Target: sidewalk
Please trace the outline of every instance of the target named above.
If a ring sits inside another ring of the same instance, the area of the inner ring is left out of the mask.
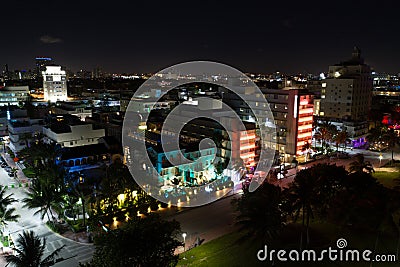
[[[20,168],[14,161],[10,156],[8,153],[2,152],[1,151],[1,156],[4,158],[8,165],[12,168],[16,168],[17,170],[15,179],[20,183],[26,183],[30,182],[30,179],[25,176],[25,175]]]
[[[16,168],[17,170],[16,176],[15,179],[19,184],[23,184],[30,183],[31,179],[27,178],[23,172],[10,156],[8,153],[1,152],[1,156],[4,158],[8,165],[12,168]],[[80,243],[84,243],[88,244],[89,243],[88,239],[87,234],[86,232],[81,232],[75,233],[70,230],[62,234],[58,234],[66,238]],[[5,257],[3,256],[4,257],[0,257],[0,266],[6,266],[4,265],[6,264],[3,265],[1,259]],[[50,228],[48,229],[52,231]]]

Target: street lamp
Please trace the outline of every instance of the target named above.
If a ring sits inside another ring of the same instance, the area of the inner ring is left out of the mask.
[[[378,167],[381,167],[381,161],[383,157],[381,152],[380,154],[379,157],[380,162],[380,166]]]
[[[181,234],[183,235],[182,236],[184,241],[184,246],[183,244],[184,248],[184,254],[186,250],[185,249],[185,239],[187,235],[185,232]],[[185,255],[183,259],[185,260],[185,258],[186,260]]]

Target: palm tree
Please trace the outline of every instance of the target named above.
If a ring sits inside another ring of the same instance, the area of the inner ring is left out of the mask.
[[[13,194],[8,194],[10,195],[5,196],[6,191],[5,187],[1,187],[0,192],[0,208],[5,208],[16,201],[13,197]]]
[[[13,194],[8,194],[10,195],[5,196],[6,189],[4,187],[0,189],[0,223],[3,227],[3,230],[7,223],[8,222],[12,222],[10,221],[16,222],[20,216],[20,215],[15,214],[13,213],[17,210],[14,208],[9,208],[7,207],[16,201],[13,197],[12,198]]]
[[[364,172],[364,169],[367,173],[371,173],[374,172],[374,169],[372,165],[369,161],[365,161],[364,155],[362,154],[357,154],[355,157],[355,161],[351,162],[350,165],[349,171],[352,172]]]
[[[42,180],[43,179],[37,179],[33,184],[30,192],[27,193],[27,197],[22,200],[25,204],[24,207],[31,209],[39,209],[33,214],[41,214],[42,221],[46,214],[49,222],[54,220],[55,218],[52,211],[53,207],[61,211],[60,205],[64,201],[60,192],[57,191],[55,185]],[[50,213],[52,220],[50,218],[49,213]]]
[[[341,144],[344,144],[344,148],[346,149],[346,144],[349,140],[349,135],[346,130],[341,130],[334,136],[333,140],[335,141],[336,145],[336,151],[338,151]]]
[[[283,195],[280,187],[267,183],[265,183],[260,186],[256,192],[250,193],[248,191],[244,191],[244,195],[240,199],[236,199],[232,202],[240,213],[237,219],[236,224],[240,225],[240,231],[244,231],[248,234],[244,236],[253,237],[262,237],[265,241],[275,237],[280,231],[283,228],[285,220],[285,213],[282,209],[283,199]]]
[[[17,241],[17,248],[13,248],[17,255],[7,255],[6,257],[7,265],[12,264],[17,267],[46,267],[53,266],[57,262],[61,261],[63,258],[56,258],[65,245],[58,248],[49,255],[43,259],[44,254],[46,249],[46,238],[41,239],[32,231],[25,231],[21,234],[19,234]]]
[[[15,208],[12,208],[8,209],[4,209],[6,210],[0,209],[0,223],[3,227],[3,230],[7,224],[8,226],[8,222],[17,222],[20,217],[20,215],[13,213],[17,210]]]
[[[294,212],[295,220],[297,220],[298,216],[302,213],[302,227],[306,229],[307,245],[309,244],[309,230],[310,218],[313,218],[313,206],[316,201],[317,193],[317,181],[318,179],[316,175],[313,175],[311,167],[308,169],[304,169],[297,173],[293,181],[290,185],[288,189],[289,193],[292,203],[292,208]],[[300,250],[303,243],[303,229],[301,233],[300,244]]]
[[[75,185],[72,188],[71,194],[76,198],[81,200],[82,209],[83,223],[83,227],[87,226],[86,225],[86,197],[83,190],[83,184],[79,183]]]
[[[400,140],[400,139],[397,133],[392,129],[390,129],[383,135],[384,139],[385,140],[387,141],[389,146],[391,149],[392,155],[392,159],[391,161],[393,164],[394,160],[394,149],[397,144],[399,144]]]
[[[323,151],[326,150],[326,149],[328,145],[327,143],[332,140],[333,137],[337,130],[336,126],[332,125],[330,122],[326,121],[324,123],[320,124],[315,134],[316,141],[317,140],[319,140],[322,144],[321,146]]]

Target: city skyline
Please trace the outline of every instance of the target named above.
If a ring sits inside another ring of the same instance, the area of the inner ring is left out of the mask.
[[[54,58],[56,63],[65,66],[74,71],[82,69],[91,70],[99,66],[107,72],[132,73],[154,73],[171,65],[187,61],[208,60],[226,64],[246,72],[265,73],[280,71],[294,74],[317,73],[327,71],[328,66],[349,58],[354,45],[360,47],[367,64],[378,72],[399,73],[396,61],[400,60],[400,52],[396,48],[397,37],[393,34],[397,29],[395,9],[398,4],[392,0],[373,7],[358,1],[347,3],[336,2],[327,6],[315,1],[304,3],[264,3],[255,1],[240,5],[227,2],[213,3],[209,2],[195,3],[189,6],[180,2],[170,3],[156,2],[148,3],[114,3],[113,6],[88,3],[77,3],[70,1],[61,7],[57,3],[45,2],[39,6],[29,2],[17,5],[11,2],[4,3],[3,19],[12,23],[2,31],[4,38],[0,55],[0,65],[8,64],[10,69],[33,69],[35,57],[46,56]]]

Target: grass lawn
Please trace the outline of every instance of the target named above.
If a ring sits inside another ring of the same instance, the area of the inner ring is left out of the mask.
[[[250,240],[238,241],[242,234],[237,232],[233,232],[192,249],[181,255],[181,259],[177,266],[245,266],[263,266],[256,260],[256,252],[264,246],[259,242],[251,242]],[[182,255],[184,255],[186,259],[183,259]]]
[[[293,224],[284,229],[282,236],[272,241],[265,243],[258,239],[254,240],[246,239],[240,240],[244,235],[239,232],[233,232],[192,249],[180,255],[180,260],[177,266],[183,267],[190,266],[206,266],[215,267],[242,266],[244,267],[261,266],[343,266],[370,267],[370,263],[365,261],[355,262],[331,262],[327,261],[323,262],[277,262],[273,265],[267,260],[263,262],[259,261],[256,256],[258,251],[264,247],[264,245],[268,245],[268,251],[275,249],[275,250],[286,249],[286,251],[295,250],[299,251],[299,245],[301,224]],[[361,233],[356,230],[342,229],[332,224],[317,222],[312,222],[310,232],[310,247],[318,251],[332,247],[332,249],[337,249],[336,242],[339,238],[346,238],[348,246],[345,248],[352,249],[358,249],[361,254],[364,249],[375,251],[380,254],[396,254],[396,247],[398,239],[396,234],[381,234],[377,242],[376,233]],[[399,266],[399,263],[375,263],[372,266]]]
[[[399,172],[389,172],[377,171],[371,175],[377,179],[377,180],[385,186],[389,188],[392,188],[395,184],[395,182],[393,180],[397,178],[400,178]]]

